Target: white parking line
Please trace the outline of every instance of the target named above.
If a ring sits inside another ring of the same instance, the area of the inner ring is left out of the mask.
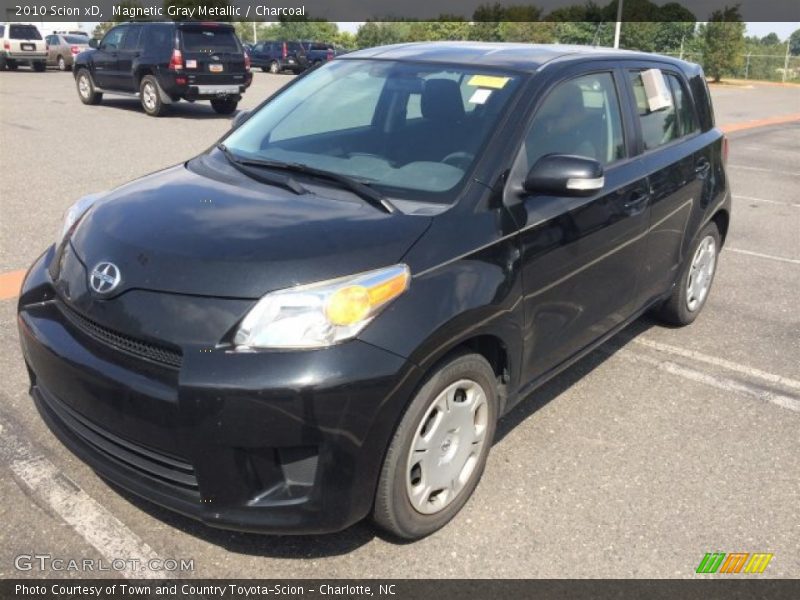
[[[789,202],[775,200],[755,197],[745,196],[734,194],[733,197],[736,200],[741,200],[753,202],[757,202],[768,203],[778,205],[789,206],[797,208],[800,208],[800,204]]]
[[[730,252],[762,258],[792,264],[800,264],[800,259],[796,259],[766,254],[737,248],[725,247],[724,250]]]
[[[25,487],[36,498],[68,524],[104,557],[110,566],[116,558],[125,561],[124,569],[114,571],[127,578],[163,579],[170,575],[166,572],[147,569],[149,560],[161,560],[156,552],[145,543],[123,523],[91,497],[63,473],[49,460],[36,452],[32,446],[15,435],[11,426],[7,423],[0,423],[0,457],[4,463],[9,464],[18,484]]]
[[[752,397],[756,399],[769,402],[786,409],[796,412],[800,412],[800,399],[781,394],[723,376],[708,374],[674,362],[644,355],[630,350],[621,349],[613,353],[633,362],[643,362],[666,372],[722,390],[726,392],[739,393]]]
[[[774,173],[786,175],[796,176],[800,175],[800,173],[791,171],[779,170],[772,169],[768,168],[757,167],[746,165],[732,164],[728,164],[727,167],[736,169],[740,169]]]
[[[800,391],[800,381],[764,371],[721,358],[712,356],[696,351],[644,338],[640,336],[631,340],[636,344],[671,354],[719,367],[750,377],[762,380],[771,384],[779,385]]]

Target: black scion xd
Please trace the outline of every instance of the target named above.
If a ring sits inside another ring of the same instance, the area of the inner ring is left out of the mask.
[[[694,321],[706,301],[729,222],[730,198],[724,166],[726,142],[714,123],[709,94],[700,67],[667,57],[581,48],[467,43],[396,45],[350,53],[296,80],[242,119],[218,144],[189,161],[77,202],[67,213],[60,237],[30,268],[19,302],[19,332],[36,405],[56,436],[101,475],[147,499],[218,527],[269,532],[307,533],[340,530],[368,515],[397,536],[417,539],[444,525],[461,509],[479,482],[500,416],[548,379],[650,309],[678,326]]]

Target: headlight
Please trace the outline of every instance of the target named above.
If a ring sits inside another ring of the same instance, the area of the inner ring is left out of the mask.
[[[397,265],[344,278],[272,292],[263,297],[244,318],[234,337],[236,349],[267,348],[312,348],[328,346],[355,336],[391,301],[407,290],[410,280],[410,273],[407,265]]]
[[[60,246],[67,234],[95,203],[101,195],[93,194],[81,198],[68,209],[65,214],[60,232],[56,241],[56,246]]]

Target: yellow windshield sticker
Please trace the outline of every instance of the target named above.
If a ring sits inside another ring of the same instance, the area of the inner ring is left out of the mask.
[[[502,89],[508,82],[512,78],[507,77],[484,75],[473,75],[468,82],[468,85],[477,87],[481,87],[495,89]]]

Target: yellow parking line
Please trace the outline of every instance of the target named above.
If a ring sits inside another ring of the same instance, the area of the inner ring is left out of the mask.
[[[26,271],[23,269],[0,274],[0,300],[4,300],[16,298],[19,294]]]

